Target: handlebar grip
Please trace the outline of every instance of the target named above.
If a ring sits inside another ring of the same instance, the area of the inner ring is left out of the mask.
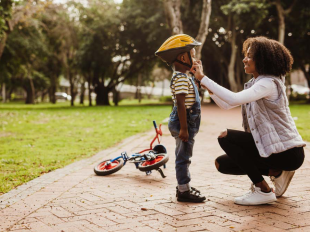
[[[155,120],[154,119],[153,124],[155,129],[157,129],[157,125]]]

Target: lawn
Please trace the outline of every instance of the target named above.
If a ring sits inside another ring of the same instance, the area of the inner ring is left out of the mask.
[[[62,102],[55,105],[50,104],[28,105],[17,103],[0,104],[0,195],[7,192],[15,187],[24,183],[52,170],[63,167],[75,161],[92,156],[99,151],[107,148],[128,137],[138,133],[152,129],[153,125],[152,120],[159,122],[168,117],[172,106],[163,105],[141,106],[131,105],[96,107],[79,106],[75,107],[70,107],[68,102]]]
[[[296,125],[299,132],[302,137],[305,141],[310,141],[310,104],[292,104],[290,107],[292,116],[295,120]]]
[[[100,107],[92,107],[82,106],[70,107],[68,102],[62,102],[55,105],[49,104],[27,105],[20,103],[16,103],[0,104],[0,195],[9,191],[14,188],[43,174],[65,166],[75,161],[92,156],[99,151],[112,146],[125,138],[138,133],[152,129],[152,120],[160,122],[168,116],[171,110],[171,105],[155,105],[156,102],[148,101],[146,103],[154,105],[135,105],[136,101],[124,101],[117,107],[112,106]],[[310,105],[303,104],[295,105],[290,105],[292,115],[295,119],[297,127],[304,140],[310,141],[309,123],[310,111]]]

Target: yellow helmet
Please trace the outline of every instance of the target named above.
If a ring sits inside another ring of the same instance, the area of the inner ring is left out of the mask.
[[[201,43],[195,40],[195,39],[188,35],[184,34],[180,34],[169,37],[155,53],[155,55],[160,57],[162,60],[166,62],[170,65],[175,61],[177,61],[176,59],[179,54],[186,52],[190,52],[190,50],[196,46],[202,45],[201,44]]]

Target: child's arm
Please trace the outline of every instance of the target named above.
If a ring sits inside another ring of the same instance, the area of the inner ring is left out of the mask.
[[[189,133],[188,135],[187,120],[185,102],[185,98],[186,94],[177,94],[176,97],[177,103],[178,115],[180,123],[180,128],[179,137],[183,142],[187,142],[188,141]]]

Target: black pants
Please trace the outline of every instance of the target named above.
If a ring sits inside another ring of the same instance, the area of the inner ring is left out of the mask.
[[[296,147],[280,153],[273,154],[267,158],[264,158],[260,156],[255,144],[252,134],[246,132],[234,130],[227,130],[228,132],[226,137],[222,138],[218,138],[219,144],[226,153],[226,155],[219,156],[216,160],[219,165],[219,172],[226,174],[239,175],[248,175],[254,184],[258,183],[264,180],[263,175],[269,176],[268,175],[270,169],[277,170],[293,171],[299,168],[302,164],[304,160],[304,151],[303,147]]]

